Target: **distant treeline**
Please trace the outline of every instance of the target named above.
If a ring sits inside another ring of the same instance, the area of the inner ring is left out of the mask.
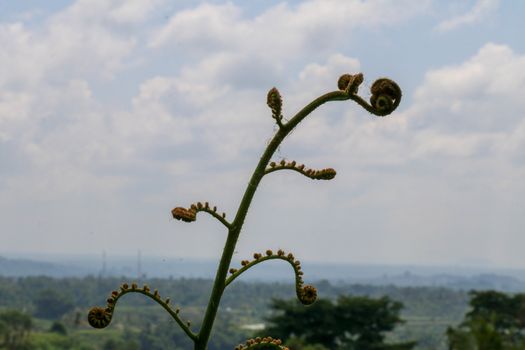
[[[162,297],[169,297],[173,306],[180,307],[185,316],[198,324],[207,302],[212,285],[212,281],[208,279],[192,279],[186,278],[130,280],[125,278],[91,276],[80,278],[22,277],[0,277],[0,310],[19,310],[39,320],[61,320],[69,330],[88,330],[86,321],[88,309],[96,305],[104,305],[110,293],[124,283],[146,284],[152,289],[157,289]],[[469,292],[438,287],[407,287],[360,285],[340,283],[336,284],[325,281],[307,281],[317,287],[320,298],[336,300],[341,296],[366,296],[377,299],[387,296],[390,300],[401,303],[400,317],[407,322],[396,328],[393,334],[389,335],[388,341],[394,343],[414,340],[418,342],[417,349],[445,349],[447,327],[459,325],[468,309]],[[231,339],[240,339],[250,334],[240,328],[242,325],[264,323],[273,315],[271,305],[274,300],[291,300],[295,298],[295,286],[291,283],[281,283],[245,282],[241,280],[236,282],[226,290],[219,313],[218,326],[214,342],[231,342]],[[153,327],[163,325],[148,336],[152,339],[159,339],[160,330],[166,334],[172,325],[164,311],[149,299],[139,295],[127,295],[120,301],[121,307],[115,317],[113,329],[136,329],[142,329],[140,335],[146,337],[148,328],[144,328],[144,320]],[[177,332],[169,330],[170,337],[178,336]],[[82,333],[70,333],[70,338]],[[34,336],[40,336],[39,330]]]
[[[181,306],[205,306],[211,289],[212,281],[205,279],[149,279],[141,281],[131,281],[125,278],[106,277],[62,278],[58,279],[47,277],[0,277],[0,307],[34,310],[39,299],[53,295],[66,301],[76,308],[88,308],[94,305],[103,305],[110,292],[124,283],[136,282],[140,284],[146,284],[158,290],[163,296],[170,297],[173,302]],[[323,298],[335,298],[341,295],[351,295],[377,297],[388,296],[393,300],[400,301],[404,306],[402,314],[408,317],[443,317],[460,320],[464,314],[469,300],[468,292],[443,288],[419,287],[376,286],[341,284],[333,284],[326,281],[320,281],[314,284]],[[237,281],[225,294],[222,304],[224,308],[248,308],[257,312],[266,310],[272,299],[289,299],[295,296],[293,284],[248,282]],[[150,303],[147,299],[130,295],[134,304],[143,305]]]

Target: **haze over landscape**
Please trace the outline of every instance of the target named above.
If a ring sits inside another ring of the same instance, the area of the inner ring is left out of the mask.
[[[216,1],[205,2],[154,0],[117,1],[81,0],[73,1],[0,1],[0,256],[38,260],[44,256],[92,256],[98,269],[101,255],[135,257],[139,249],[145,256],[168,260],[189,259],[216,261],[226,237],[222,226],[204,215],[190,225],[170,219],[171,208],[207,200],[231,217],[236,210],[249,177],[275,126],[265,100],[267,91],[275,85],[283,95],[285,118],[319,95],[337,88],[336,81],[342,73],[364,72],[365,81],[359,93],[366,97],[373,80],[386,75],[400,84],[404,94],[400,107],[388,118],[373,118],[353,102],[332,103],[314,112],[282,146],[277,156],[316,168],[334,167],[338,172],[335,180],[315,183],[293,173],[277,172],[265,178],[255,197],[235,256],[239,261],[267,248],[291,250],[302,262],[429,266],[524,269],[525,223],[525,40],[525,2],[488,0],[468,1]]]

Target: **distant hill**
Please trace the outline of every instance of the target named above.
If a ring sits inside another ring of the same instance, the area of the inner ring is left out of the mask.
[[[63,264],[50,262],[36,261],[25,259],[11,259],[0,256],[0,276],[7,276],[19,277],[28,276],[41,276],[39,275],[54,277],[63,277],[85,275],[86,271],[80,267],[70,266]]]
[[[493,289],[509,292],[525,292],[525,272],[520,270],[499,270],[483,268],[474,268],[389,265],[341,264],[302,263],[306,281],[327,280],[333,283],[348,283],[374,285],[391,285],[401,287],[444,287],[459,290],[473,290]],[[136,257],[112,257],[103,262],[101,256],[42,256],[35,259],[27,258],[12,258],[0,257],[0,276],[22,277],[26,276],[79,277],[90,275],[111,277],[110,276],[144,277],[175,278],[213,278],[216,268],[216,261],[175,258],[168,259],[151,257],[142,258],[139,264]],[[266,282],[273,281],[285,282],[292,280],[292,273],[289,266],[280,261],[269,261],[268,263],[259,265],[241,278],[245,280]]]

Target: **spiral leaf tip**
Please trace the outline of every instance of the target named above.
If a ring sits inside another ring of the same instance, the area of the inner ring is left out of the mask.
[[[277,88],[273,87],[273,88],[269,90],[267,97],[267,104],[270,108],[272,112],[272,117],[277,120],[280,121],[282,117],[281,112],[282,114],[282,98]]]
[[[88,316],[88,321],[91,326],[98,329],[107,327],[111,321],[111,315],[105,308],[99,307],[94,307],[89,311]]]
[[[311,285],[307,285],[302,288],[302,291],[299,298],[302,304],[306,305],[310,305],[314,303],[316,301],[317,297],[317,289]]]
[[[319,180],[329,180],[333,179],[336,175],[336,171],[332,168],[327,168],[315,172],[312,176],[312,178]]]
[[[196,220],[196,214],[194,210],[190,209],[189,210],[185,208],[181,207],[175,207],[171,212],[174,219],[181,220],[185,222],[192,222]]]
[[[393,112],[398,106],[400,102],[402,96],[402,92],[398,84],[391,80],[387,78],[381,78],[376,80],[371,87],[371,93],[370,102],[373,108],[376,110],[377,114],[382,116],[387,115]]]

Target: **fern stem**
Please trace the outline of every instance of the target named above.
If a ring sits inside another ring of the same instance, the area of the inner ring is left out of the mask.
[[[203,321],[201,329],[195,341],[195,350],[206,350],[213,325],[226,284],[226,280],[229,268],[236,245],[250,205],[259,184],[265,174],[265,170],[276,150],[287,135],[307,116],[318,107],[327,102],[332,101],[350,99],[349,94],[343,91],[335,91],[323,95],[314,100],[297,113],[291,120],[279,128],[263,153],[256,167],[248,184],[236,214],[235,218],[231,224],[216,275],[213,287]]]

